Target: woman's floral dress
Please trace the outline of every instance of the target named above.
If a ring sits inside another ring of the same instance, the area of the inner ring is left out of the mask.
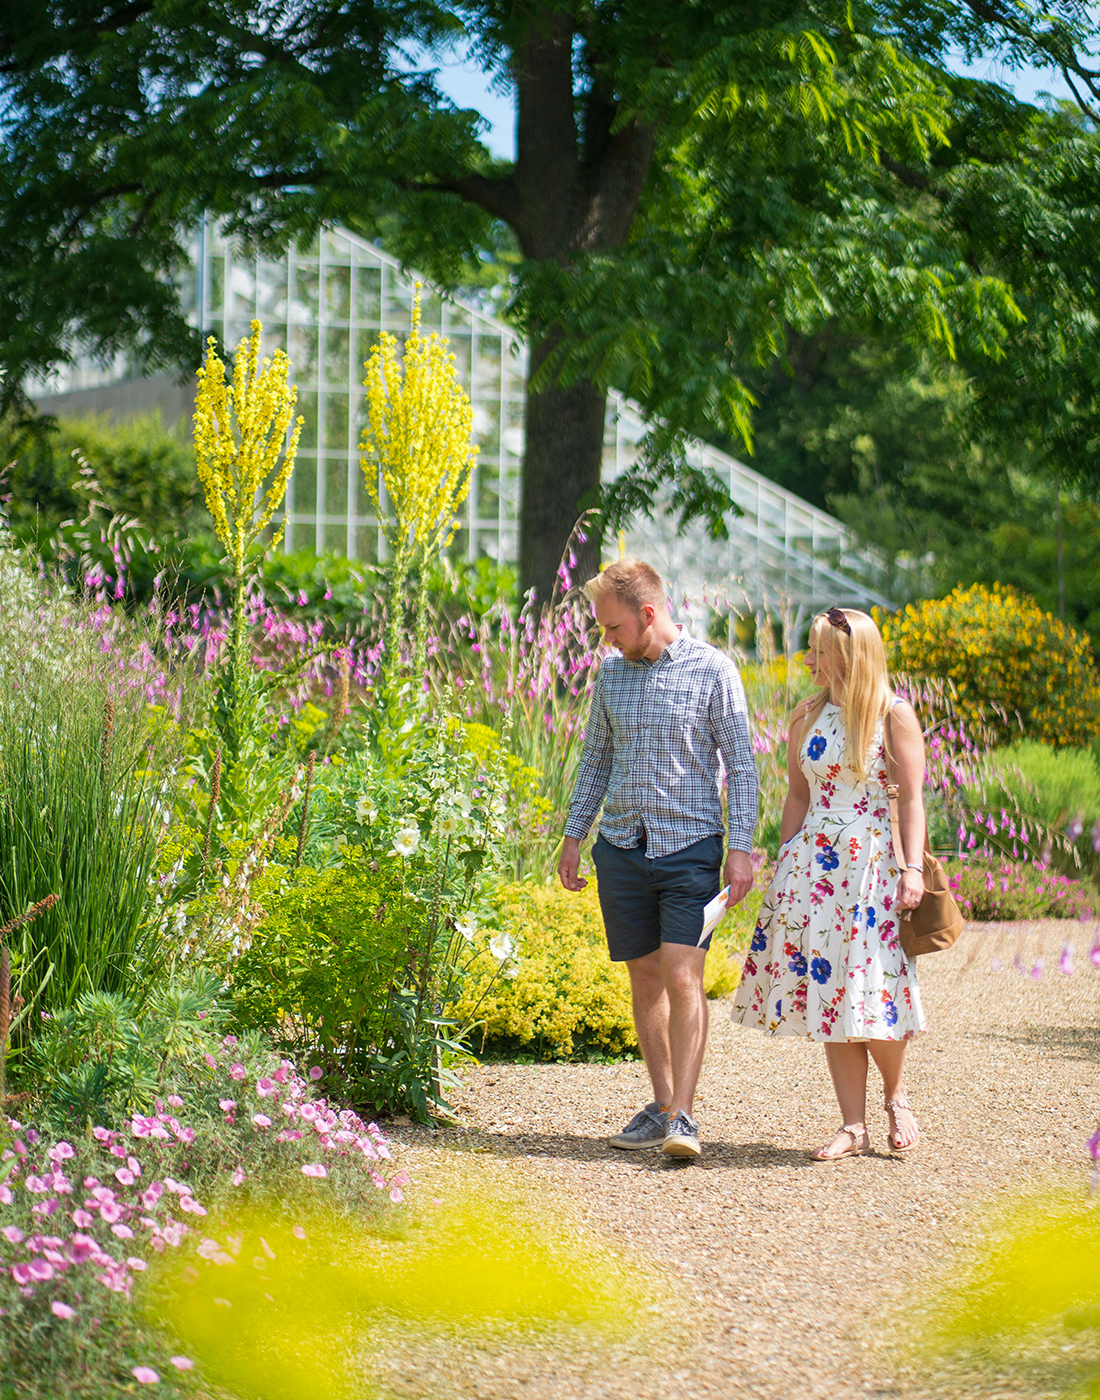
[[[733,1021],[774,1034],[803,1036],[818,1041],[905,1039],[926,1028],[915,971],[900,947],[895,901],[899,873],[893,852],[881,723],[875,732],[868,780],[862,783],[844,761],[844,729],[840,707],[828,702],[813,729],[801,736],[800,765],[810,785],[810,804],[802,828],[781,847],[777,869],[765,896],[732,1011]]]

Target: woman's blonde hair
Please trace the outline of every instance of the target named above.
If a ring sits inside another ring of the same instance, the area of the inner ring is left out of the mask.
[[[828,620],[828,613],[815,616],[810,628],[809,643],[842,663],[831,667],[835,676],[831,686],[825,686],[810,702],[805,714],[802,734],[810,730],[831,697],[831,688],[838,692],[845,733],[845,760],[862,782],[867,780],[869,751],[877,724],[882,719],[894,698],[890,683],[885,650],[881,635],[873,619],[864,612],[852,609],[840,609],[850,628],[850,634]]]

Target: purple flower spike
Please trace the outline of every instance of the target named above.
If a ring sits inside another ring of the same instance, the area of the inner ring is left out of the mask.
[[[1098,1120],[1098,1125],[1097,1129],[1087,1142],[1086,1146],[1093,1160],[1100,1162],[1100,1120]]]
[[[1063,946],[1059,961],[1059,970],[1065,975],[1069,976],[1074,974],[1075,969],[1073,955],[1073,945],[1071,941],[1067,940]]]
[[[1041,979],[1044,971],[1043,959],[1040,957],[1033,966],[1030,973],[1032,978],[1037,981]]]

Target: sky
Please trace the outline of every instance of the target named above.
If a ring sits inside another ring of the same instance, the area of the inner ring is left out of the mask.
[[[455,57],[446,63],[439,62],[438,82],[441,88],[457,107],[478,109],[488,124],[483,136],[491,153],[500,158],[513,160],[515,151],[515,109],[512,95],[495,92],[490,85],[490,79],[473,60],[464,61]],[[994,58],[967,66],[960,59],[955,71],[999,83],[1012,90],[1021,100],[1038,101],[1039,92],[1048,92],[1056,98],[1072,99],[1072,94],[1059,73],[1031,68],[1012,72]]]

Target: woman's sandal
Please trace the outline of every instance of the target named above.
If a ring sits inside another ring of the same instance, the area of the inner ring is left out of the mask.
[[[896,1154],[902,1155],[913,1150],[918,1146],[920,1139],[919,1125],[908,1102],[907,1096],[903,1095],[897,1098],[885,1101],[885,1108],[892,1121],[893,1129],[897,1129],[897,1110],[904,1110],[910,1114],[916,1134],[912,1141],[903,1145],[899,1143],[892,1132],[888,1130],[887,1141],[889,1150]]]
[[[811,1160],[828,1162],[837,1161],[853,1155],[864,1155],[871,1148],[865,1123],[843,1124],[829,1142],[809,1153]],[[850,1139],[850,1145],[839,1152],[830,1153],[826,1150],[839,1138],[845,1135]]]

